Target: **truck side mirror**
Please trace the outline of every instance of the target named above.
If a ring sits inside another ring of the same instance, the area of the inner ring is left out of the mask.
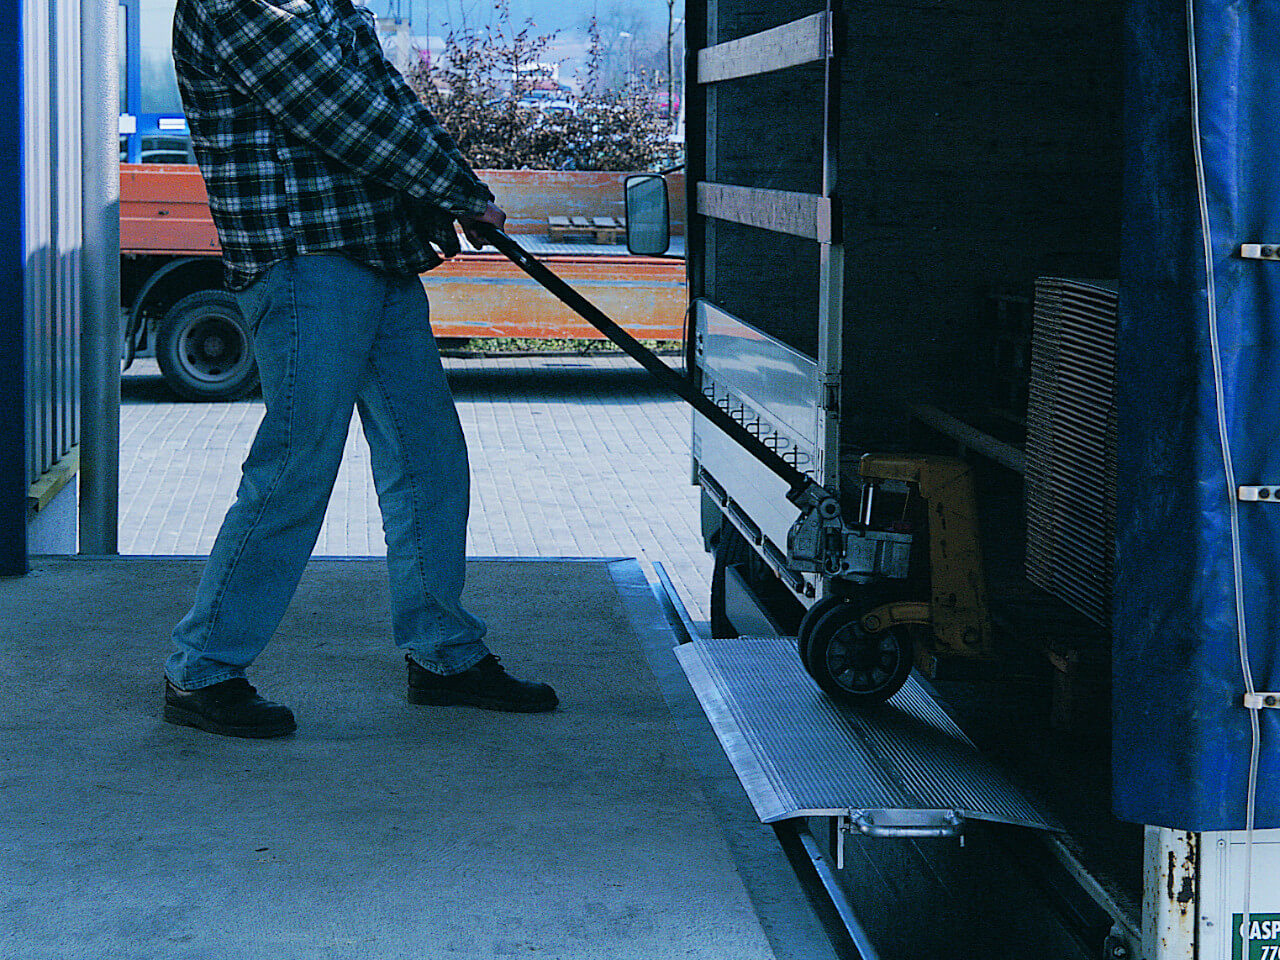
[[[628,252],[632,254],[654,256],[665,254],[670,246],[670,221],[668,196],[665,178],[656,174],[642,174],[627,177],[624,188],[627,223],[626,230]]]

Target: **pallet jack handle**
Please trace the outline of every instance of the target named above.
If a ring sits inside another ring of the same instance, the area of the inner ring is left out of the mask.
[[[490,224],[472,221],[470,225],[500,252],[639,363],[664,386],[684,400],[785,482],[789,488],[787,499],[803,509],[817,509],[827,520],[839,514],[838,505],[830,493],[783,458],[672,369],[504,232]]]

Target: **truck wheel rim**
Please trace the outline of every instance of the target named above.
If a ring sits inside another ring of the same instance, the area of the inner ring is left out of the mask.
[[[828,673],[839,686],[852,692],[867,693],[883,688],[894,677],[902,654],[898,640],[889,630],[875,635],[868,635],[855,625],[849,625],[835,632],[826,648],[826,664]]]
[[[187,375],[196,381],[209,384],[219,384],[240,379],[252,367],[253,361],[251,350],[239,326],[222,314],[210,313],[196,316],[182,330],[178,339],[178,356]]]

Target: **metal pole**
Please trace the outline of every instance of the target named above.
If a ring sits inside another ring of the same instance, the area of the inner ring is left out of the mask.
[[[118,553],[118,505],[121,321],[119,282],[118,55],[117,0],[81,0],[83,246],[82,250],[81,405],[81,458],[79,536],[79,553],[99,555]]]
[[[676,0],[667,0],[667,119],[672,129],[676,129],[676,54],[675,50],[676,40]]]

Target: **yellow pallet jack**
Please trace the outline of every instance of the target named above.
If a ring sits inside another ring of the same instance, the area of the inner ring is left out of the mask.
[[[850,705],[878,704],[890,698],[905,682],[913,662],[931,675],[938,656],[990,657],[992,630],[986,604],[972,475],[965,462],[952,458],[867,454],[858,464],[862,489],[859,519],[846,523],[837,497],[782,457],[631,336],[501,230],[486,224],[476,224],[488,242],[627,353],[662,383],[788,484],[787,498],[801,511],[787,537],[787,566],[794,571],[822,574],[830,592],[808,610],[798,629],[798,647],[803,664],[824,692]],[[904,531],[899,523],[878,521],[878,499],[895,495],[919,498],[927,510],[929,589],[913,587],[909,574],[913,534]]]
[[[833,580],[829,595],[812,606],[798,627],[798,645],[803,665],[826,692],[847,702],[878,702],[891,696],[904,683],[913,661],[926,675],[933,676],[939,656],[989,659],[992,651],[992,628],[987,606],[972,473],[965,461],[950,457],[865,454],[858,463],[862,485],[860,519],[865,529],[874,530],[875,505],[887,487],[898,492],[904,501],[918,496],[927,516],[929,541],[927,590],[912,579],[888,576]]]

